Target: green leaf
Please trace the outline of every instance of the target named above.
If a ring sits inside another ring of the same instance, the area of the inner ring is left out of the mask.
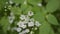
[[[54,34],[54,33],[49,23],[45,21],[41,24],[39,34]]]
[[[10,10],[16,15],[20,15],[21,13],[21,9],[18,7],[14,7],[16,6],[12,7],[11,8]]]
[[[37,7],[33,7],[32,10],[34,12],[34,16],[33,16],[35,20],[37,20],[41,22],[45,21],[43,20],[45,19],[42,11],[41,8]]]
[[[33,5],[36,6],[38,6],[36,5],[42,1],[43,0],[28,0],[28,3]]]
[[[0,21],[0,23],[3,27],[4,32],[6,32],[8,28],[9,24],[8,18],[6,16],[2,17],[2,19]]]
[[[47,13],[48,12],[53,12],[57,10],[59,6],[59,1],[57,0],[49,0],[46,6]]]
[[[54,25],[58,25],[58,22],[55,16],[50,14],[45,17],[47,17],[47,21],[52,24]]]

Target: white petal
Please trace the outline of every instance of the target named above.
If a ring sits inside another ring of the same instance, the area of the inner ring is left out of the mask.
[[[25,19],[25,15],[21,15],[20,18],[22,20],[24,20]]]
[[[25,0],[24,3],[26,6],[27,2],[27,1]]]
[[[21,32],[24,33],[24,34],[29,33],[30,30],[28,29],[24,30]]]
[[[30,17],[26,15],[25,21],[28,23],[28,22],[30,18]]]
[[[34,22],[34,18],[31,18],[30,21]]]
[[[29,29],[26,29],[25,32],[28,33],[29,33]]]
[[[7,11],[7,9],[4,10]]]
[[[35,24],[38,28],[41,24],[37,21],[36,20]]]
[[[41,7],[43,5],[41,3],[37,3],[39,4],[37,5]]]
[[[17,28],[16,31],[19,32],[23,29],[20,28]]]
[[[21,21],[17,23],[18,26],[24,29],[24,28],[28,27],[24,24],[26,23]]]
[[[13,4],[12,0],[9,0],[9,3],[12,4]]]
[[[30,27],[34,26],[34,22],[29,22],[28,25],[28,27]]]
[[[14,20],[12,17],[8,16],[8,17],[10,24],[12,24]]]
[[[30,34],[33,34],[35,32],[31,31]]]
[[[24,29],[28,26],[25,25],[20,26]]]
[[[36,30],[39,28],[35,27],[35,31]]]
[[[28,16],[33,16],[35,14],[31,11],[28,11]]]

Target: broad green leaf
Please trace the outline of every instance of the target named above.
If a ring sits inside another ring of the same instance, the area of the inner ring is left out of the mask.
[[[59,5],[59,1],[57,0],[49,0],[46,6],[47,13],[48,12],[53,12],[57,10]]]
[[[35,20],[37,20],[41,22],[45,21],[44,20],[44,16],[42,11],[41,8],[37,7],[33,7],[32,10],[34,12],[34,16],[33,16]]]
[[[3,27],[4,32],[6,32],[8,28],[9,24],[8,18],[6,16],[2,17],[2,19],[0,21],[0,23]]]
[[[48,22],[54,25],[58,25],[58,22],[55,16],[51,14],[50,14],[46,16]]]
[[[12,7],[11,8],[10,10],[16,15],[20,15],[21,13],[21,9],[18,7],[14,7],[16,6]]]
[[[54,33],[49,23],[45,21],[41,24],[39,34],[54,34]]]
[[[42,1],[43,0],[27,0],[29,4],[31,4],[35,6],[38,6],[36,5]]]

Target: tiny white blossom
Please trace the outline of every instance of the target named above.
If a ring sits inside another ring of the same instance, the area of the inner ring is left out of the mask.
[[[36,4],[41,7],[43,5],[40,3]]]
[[[18,26],[24,29],[25,28],[27,27],[24,22],[21,21],[17,23]]]
[[[26,29],[25,32],[28,33],[29,33],[29,29]]]
[[[30,18],[30,17],[26,15],[25,21],[28,23],[28,22]]]
[[[9,19],[9,23],[12,24],[14,19],[13,18],[9,16],[8,19]]]
[[[35,27],[35,31],[36,30],[39,28]]]
[[[28,11],[28,16],[33,16],[35,14],[31,11]]]
[[[38,28],[41,24],[37,21],[36,20],[35,24]]]
[[[12,4],[13,4],[12,0],[9,0],[9,3]]]
[[[24,3],[25,4],[27,4],[27,1],[25,0]]]
[[[30,34],[33,34],[35,32],[31,31]]]
[[[22,20],[24,20],[25,19],[25,15],[21,15],[20,18]]]
[[[29,22],[28,25],[28,27],[33,27],[34,26],[34,22]]]
[[[8,16],[9,22],[12,24],[15,18],[14,14],[13,14],[11,11],[10,16]]]
[[[14,13],[12,12],[11,11],[10,16],[14,16]]]
[[[30,21],[34,22],[34,18],[31,18]]]
[[[29,33],[29,29],[25,29],[27,30],[24,30],[18,34],[24,34]]]
[[[19,32],[23,29],[20,28],[17,28],[16,31]]]
[[[7,11],[7,9],[4,10]]]

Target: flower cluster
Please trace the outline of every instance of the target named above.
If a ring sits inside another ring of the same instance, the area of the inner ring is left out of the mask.
[[[35,32],[32,30],[37,30],[40,25],[41,25],[38,21],[34,20],[35,19],[31,17],[35,14],[31,11],[28,11],[28,14],[26,15],[22,15],[24,14],[20,15],[19,19],[20,17],[20,20],[17,24],[18,27],[12,28],[15,30],[20,34],[27,34],[28,33],[33,34]]]
[[[16,25],[18,26],[16,27],[11,28],[11,30],[13,30],[19,33],[20,34],[29,34],[27,33],[32,34],[34,33],[34,31],[38,30],[38,29],[41,24],[33,18],[34,14],[34,12],[30,10],[31,11],[27,11],[29,12],[25,15],[26,14],[21,14],[19,18],[20,18],[19,23],[18,21]],[[7,11],[7,9],[10,10],[12,6],[20,7],[19,6],[21,5],[19,3],[15,3],[11,0],[8,0],[10,1],[5,3],[9,6],[5,6],[4,9],[5,7],[5,11]],[[15,15],[12,13],[14,12],[10,12],[10,16],[8,16],[9,22],[11,25],[13,23],[15,19]],[[27,0],[25,0],[24,2],[25,6],[27,4]],[[39,6],[42,6],[42,4],[40,3],[36,4]]]

